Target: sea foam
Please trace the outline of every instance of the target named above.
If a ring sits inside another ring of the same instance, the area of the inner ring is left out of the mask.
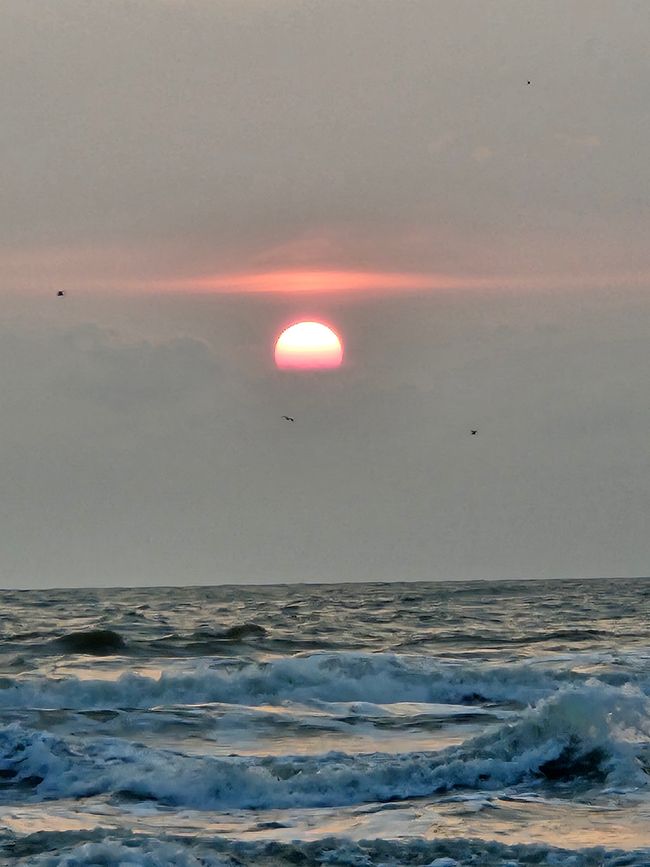
[[[362,701],[376,704],[402,702],[449,703],[513,702],[523,705],[534,703],[568,683],[585,683],[588,675],[525,664],[501,665],[472,664],[438,660],[432,657],[386,653],[324,652],[273,659],[260,663],[223,662],[219,664],[202,661],[180,670],[165,671],[159,678],[127,673],[114,680],[81,679],[71,676],[55,679],[39,676],[5,679],[0,694],[0,708],[137,708],[188,703],[227,702],[253,705],[312,700],[347,702]]]
[[[650,850],[642,849],[625,852],[600,846],[574,850],[541,844],[509,845],[498,842],[463,838],[427,840],[419,839],[354,841],[331,837],[309,842],[238,842],[219,837],[195,839],[151,839],[141,835],[124,835],[98,830],[91,832],[38,834],[26,839],[20,847],[33,850],[24,859],[20,857],[12,863],[33,867],[182,867],[249,867],[263,863],[277,867],[292,867],[296,864],[313,867],[402,867],[406,864],[422,867],[463,867],[468,864],[483,867],[536,867],[543,864],[558,867],[646,867],[650,861]]]
[[[523,714],[518,722],[502,725],[460,745],[434,752],[351,754],[340,752],[314,756],[256,757],[200,757],[140,746],[110,737],[82,741],[60,738],[13,724],[0,730],[0,769],[7,785],[14,785],[38,799],[100,795],[156,800],[163,804],[204,810],[320,807],[414,798],[455,789],[494,790],[543,779],[626,787],[645,786],[650,779],[645,772],[650,721],[647,697],[631,688],[620,689],[596,684],[564,689]]]

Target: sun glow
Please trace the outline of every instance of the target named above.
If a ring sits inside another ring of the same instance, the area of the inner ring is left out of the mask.
[[[275,362],[277,367],[281,369],[330,369],[339,367],[342,361],[343,353],[341,341],[334,331],[322,323],[311,321],[305,321],[294,324],[283,331],[277,340],[275,347]]]

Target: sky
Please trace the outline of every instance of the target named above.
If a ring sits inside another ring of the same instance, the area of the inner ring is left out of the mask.
[[[650,249],[648,242],[650,23],[645,0],[489,0],[130,0],[4,0],[0,8],[0,362],[0,587],[648,575],[650,571],[650,405]],[[273,364],[274,340],[285,326],[304,318],[330,323],[345,342],[344,366],[335,371],[278,371]]]

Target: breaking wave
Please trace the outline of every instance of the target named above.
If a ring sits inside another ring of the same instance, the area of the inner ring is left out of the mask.
[[[188,670],[166,671],[158,678],[126,673],[114,680],[86,680],[70,676],[55,680],[45,677],[5,678],[0,685],[0,708],[68,709],[145,708],[167,704],[223,702],[255,705],[280,703],[285,701],[370,702],[374,703],[415,702],[464,704],[491,703],[516,703],[523,706],[535,703],[565,685],[585,683],[589,676],[569,671],[555,671],[523,664],[490,666],[438,661],[425,656],[344,652],[285,657],[259,663],[245,663],[229,660],[218,663],[201,663]]]
[[[124,867],[229,867],[236,864],[242,867],[264,864],[280,867],[337,865],[344,867],[402,867],[406,864],[430,867],[459,867],[469,864],[485,867],[531,867],[546,864],[567,867],[645,867],[650,861],[650,850],[623,851],[596,847],[576,851],[542,844],[511,845],[490,841],[463,839],[351,840],[329,837],[309,842],[234,842],[221,837],[197,839],[153,839],[138,835],[120,835],[100,830],[90,832],[46,833],[34,834],[22,840],[17,848],[10,849],[17,857],[16,864],[34,867]]]
[[[318,756],[222,758],[192,756],[130,744],[116,738],[98,738],[82,743],[13,725],[0,729],[0,773],[6,786],[16,786],[30,798],[45,799],[109,794],[118,798],[140,799],[203,810],[328,807],[414,798],[446,792],[453,789],[493,790],[546,779],[631,788],[648,784],[650,718],[647,698],[635,690],[598,685],[565,689],[524,713],[518,722],[502,726],[456,746],[435,752],[417,752],[394,755],[331,753]]]

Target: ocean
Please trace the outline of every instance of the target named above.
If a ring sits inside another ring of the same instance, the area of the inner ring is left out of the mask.
[[[191,587],[84,590],[3,591],[0,599],[0,865],[90,865],[216,867],[251,865],[349,865],[353,867],[516,865],[650,865],[650,579]]]

